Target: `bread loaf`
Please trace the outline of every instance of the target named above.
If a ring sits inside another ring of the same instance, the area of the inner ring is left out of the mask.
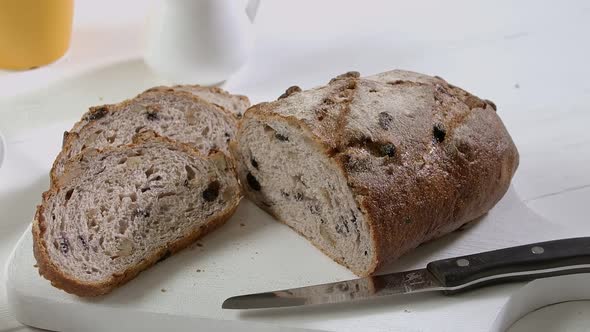
[[[261,207],[305,237],[334,260],[361,276],[369,275],[420,244],[448,233],[484,214],[498,202],[507,190],[519,160],[518,152],[510,136],[496,112],[496,106],[448,83],[443,79],[406,71],[396,70],[361,79],[356,71],[337,76],[325,86],[305,91],[293,86],[276,101],[256,105],[247,110],[239,126],[236,141],[231,147],[238,164],[238,173],[247,196]]]
[[[151,131],[135,136],[133,144],[114,147],[108,147],[101,151],[89,148],[68,161],[63,173],[58,176],[43,197],[42,204],[38,206],[33,226],[34,254],[41,274],[56,287],[80,296],[94,296],[104,294],[133,278],[141,271],[173,254],[226,221],[236,209],[242,195],[232,165],[222,152],[203,157],[191,146],[155,136]]]

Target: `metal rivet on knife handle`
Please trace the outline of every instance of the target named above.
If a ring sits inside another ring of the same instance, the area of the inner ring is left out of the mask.
[[[467,259],[461,258],[462,259],[458,259],[457,262],[456,262],[459,267],[464,267],[469,266],[470,262]]]
[[[545,251],[543,247],[537,246],[535,246],[531,248],[531,252],[534,254],[541,254],[545,252],[543,251]]]

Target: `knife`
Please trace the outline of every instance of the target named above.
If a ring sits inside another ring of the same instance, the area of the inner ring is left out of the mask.
[[[426,268],[332,283],[231,297],[225,300],[221,307],[225,309],[243,309],[272,308],[335,303],[386,296],[435,291],[450,295],[467,290],[501,282],[529,280],[554,276],[590,272],[590,237],[580,237],[530,244],[435,261],[428,263]]]

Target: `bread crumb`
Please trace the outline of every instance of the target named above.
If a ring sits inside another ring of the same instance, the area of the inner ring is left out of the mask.
[[[404,312],[407,313],[411,313],[411,311],[407,309],[404,309]]]
[[[162,293],[166,293],[164,292],[168,291],[164,288],[162,288],[161,291]]]
[[[33,266],[34,268],[38,268],[38,264],[34,264]]]
[[[202,270],[201,269],[197,269],[196,272],[201,272]]]
[[[514,88],[519,89],[520,87],[519,83],[515,83],[514,86]]]
[[[103,101],[104,98],[101,96],[98,97],[99,101]]]
[[[244,223],[240,223],[240,226],[243,227],[246,225]]]

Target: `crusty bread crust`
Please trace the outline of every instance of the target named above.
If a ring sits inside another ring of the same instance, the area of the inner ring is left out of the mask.
[[[237,208],[241,199],[241,195],[236,198],[234,204],[222,213],[206,222],[203,226],[194,228],[182,238],[170,243],[154,252],[138,265],[130,267],[122,273],[113,275],[106,281],[95,283],[81,281],[59,269],[53,262],[49,256],[44,236],[47,226],[44,217],[45,202],[53,195],[60,191],[60,182],[58,178],[53,181],[49,190],[43,193],[43,203],[38,205],[32,227],[34,256],[37,262],[39,274],[51,282],[53,286],[75,295],[89,297],[103,295],[124,284],[149,267],[190,245],[200,238],[224,224],[233,214]],[[191,146],[186,144],[175,142],[167,138],[158,136],[152,132],[144,132],[137,136],[128,147],[132,148],[144,142],[151,140],[158,140],[171,143],[184,152],[199,155],[198,151]],[[100,150],[90,149],[71,159],[67,164],[73,164],[84,155],[90,153],[95,153]],[[217,152],[207,158],[227,158],[223,153]],[[109,147],[101,151],[105,153],[122,147]],[[227,176],[235,176],[235,170],[230,162],[228,166],[232,174]],[[68,165],[65,172],[62,176],[67,176],[67,171],[73,168]]]
[[[440,78],[404,71],[393,71],[362,79],[357,73],[347,73],[336,78],[327,86],[303,92],[299,89],[290,89],[277,101],[255,105],[245,113],[243,123],[252,117],[264,122],[277,119],[299,127],[341,170],[369,227],[374,252],[373,259],[366,270],[353,270],[357,275],[364,276],[372,274],[418,245],[446,234],[483,215],[499,201],[507,190],[519,163],[518,152],[510,136],[496,112],[496,106],[448,83]],[[377,114],[367,113],[366,117],[351,121],[352,112],[367,111],[354,104],[358,98],[374,102],[376,109],[371,110],[380,114],[392,110],[381,108],[379,101],[397,98],[398,107],[410,109],[419,105],[420,110],[408,115],[412,119],[403,123],[385,114],[382,122],[371,117]],[[313,103],[323,98],[325,104],[342,106],[337,113],[332,113]],[[380,149],[384,147],[391,149],[391,143],[395,147],[390,158],[384,158]],[[247,195],[262,208],[270,210],[245,189]],[[343,264],[340,258],[329,255],[338,263]],[[309,93],[318,93],[314,100]],[[243,126],[238,125],[238,137]]]

